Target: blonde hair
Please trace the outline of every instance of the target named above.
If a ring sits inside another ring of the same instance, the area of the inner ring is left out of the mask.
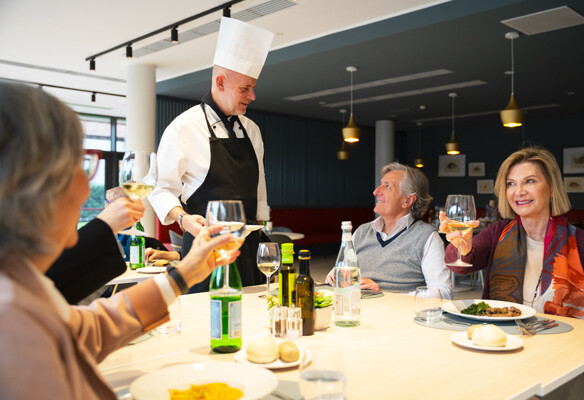
[[[416,168],[412,168],[408,166],[395,162],[383,166],[381,173],[382,177],[389,172],[395,170],[404,172],[404,177],[400,184],[400,193],[406,196],[415,195],[416,199],[410,208],[409,213],[415,218],[419,218],[423,216],[433,198],[429,193],[429,183],[427,178],[423,172]]]
[[[21,85],[0,82],[0,259],[17,253],[25,255],[47,254],[52,246],[45,232],[50,228],[60,195],[66,190],[72,180],[75,169],[81,164],[83,152],[83,132],[77,114],[54,97],[39,89]]]
[[[507,200],[506,194],[507,184],[507,177],[510,169],[515,165],[526,162],[531,162],[539,167],[547,182],[550,188],[551,194],[550,207],[552,216],[562,215],[568,212],[571,207],[569,199],[564,187],[560,170],[555,158],[548,150],[540,147],[528,147],[517,151],[510,155],[502,164],[498,172],[495,184],[495,193],[498,198],[498,208],[500,213],[503,218],[516,218],[516,214]]]

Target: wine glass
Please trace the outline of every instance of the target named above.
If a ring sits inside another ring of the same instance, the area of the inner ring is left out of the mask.
[[[127,151],[124,155],[120,168],[119,175],[119,182],[121,187],[128,196],[133,199],[144,199],[154,188],[157,181],[157,168],[156,153],[145,151]],[[123,234],[143,236],[145,234],[134,227],[119,233]]]
[[[272,242],[263,242],[259,244],[257,252],[257,262],[258,268],[267,278],[267,291],[266,296],[270,295],[270,280],[273,273],[277,271],[280,265],[281,258],[279,244]]]
[[[226,263],[232,253],[241,247],[245,239],[246,227],[246,221],[244,209],[242,202],[238,200],[219,200],[215,201],[209,201],[207,206],[206,217],[208,226],[221,225],[222,229],[218,235],[231,233],[233,236],[231,240],[225,244],[214,250],[216,262],[222,265]],[[226,278],[225,283],[230,282]]]
[[[448,195],[447,198],[445,208],[446,218],[453,221],[447,225],[447,229],[451,232],[460,231],[463,235],[474,227],[473,223],[476,219],[476,211],[474,199],[473,195],[467,195],[456,194],[452,195]],[[456,262],[446,264],[450,266],[467,267],[473,266],[471,264],[461,261],[461,247],[459,243],[458,250],[458,257]]]

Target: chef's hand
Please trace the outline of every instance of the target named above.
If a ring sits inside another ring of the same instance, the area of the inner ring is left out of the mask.
[[[480,226],[480,221],[476,220],[472,222],[472,228],[463,233],[460,231],[453,231],[449,228],[451,224],[457,224],[458,222],[446,218],[445,212],[440,211],[439,216],[440,223],[439,230],[441,232],[446,233],[446,239],[457,248],[460,246],[461,251],[461,255],[465,256],[471,252],[472,248],[473,228]]]
[[[107,205],[101,213],[96,217],[107,223],[115,234],[131,226],[143,217],[145,208],[141,200],[137,199],[135,200],[125,197],[127,198],[118,198]]]
[[[191,234],[196,237],[198,236],[202,228],[206,226],[207,222],[205,218],[196,214],[191,215],[185,215],[182,219],[182,227]]]
[[[377,283],[370,279],[366,278],[362,278],[361,281],[361,289],[366,289],[376,291],[376,292],[381,290]]]

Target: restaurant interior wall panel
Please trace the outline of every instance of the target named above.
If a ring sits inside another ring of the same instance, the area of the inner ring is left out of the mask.
[[[542,146],[554,154],[562,171],[563,165],[563,148],[584,147],[584,116],[580,115],[557,118],[530,117],[526,114],[525,126],[513,129],[503,128],[495,116],[492,121],[480,124],[464,121],[457,122],[456,137],[461,147],[461,153],[466,156],[466,169],[464,177],[438,177],[439,156],[445,154],[444,145],[449,139],[451,131],[448,127],[432,129],[424,126],[422,152],[425,166],[422,170],[426,173],[430,182],[430,192],[434,198],[432,205],[443,206],[447,195],[453,193],[474,194],[477,207],[485,207],[489,200],[496,198],[494,194],[477,194],[477,179],[495,179],[500,165],[511,153],[521,148],[522,144]],[[418,152],[418,131],[414,127],[407,135],[407,164],[411,166]],[[468,162],[485,162],[485,175],[480,177],[468,176]],[[568,193],[573,209],[584,209],[584,193]],[[563,177],[584,176],[584,174],[567,174]]]

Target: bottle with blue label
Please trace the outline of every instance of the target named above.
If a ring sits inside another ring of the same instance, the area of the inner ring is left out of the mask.
[[[221,353],[232,353],[240,350],[242,345],[242,285],[239,273],[236,264],[231,264],[218,267],[212,272],[210,286],[211,347],[213,351]]]

